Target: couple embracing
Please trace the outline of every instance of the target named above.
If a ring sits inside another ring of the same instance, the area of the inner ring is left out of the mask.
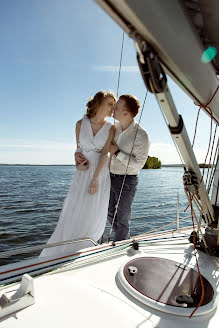
[[[88,237],[96,241],[100,239],[104,231],[107,219],[107,217],[111,225],[114,218],[113,229],[115,233],[114,241],[129,239],[129,222],[131,214],[131,207],[137,187],[138,181],[138,172],[144,165],[147,159],[149,146],[149,139],[146,131],[135,122],[134,118],[138,113],[140,106],[138,99],[134,96],[130,95],[122,95],[117,102],[113,93],[109,92],[99,91],[95,96],[88,101],[86,114],[76,125],[76,132],[77,148],[75,153],[76,171],[73,182],[65,199],[58,223],[53,233],[48,242],[49,244],[63,241],[83,238]],[[53,247],[44,249],[39,257],[52,257],[69,254],[72,254],[81,249],[92,246],[91,241],[81,241],[76,243]],[[118,122],[114,125],[105,118],[113,116]],[[114,217],[117,203],[118,203],[117,213]],[[119,195],[124,181],[121,197]],[[110,153],[111,161],[109,159],[108,153]]]

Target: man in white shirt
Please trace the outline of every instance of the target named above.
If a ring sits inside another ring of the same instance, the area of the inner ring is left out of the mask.
[[[119,121],[116,125],[116,131],[114,140],[111,145],[110,152],[112,156],[110,168],[111,182],[111,188],[108,212],[108,219],[113,227],[115,234],[114,241],[124,240],[130,238],[129,231],[129,223],[131,215],[131,206],[137,189],[138,179],[138,172],[145,164],[148,156],[149,146],[150,143],[147,132],[139,125],[135,122],[134,118],[138,113],[140,106],[138,99],[134,96],[130,95],[121,95],[114,108],[114,118]],[[124,181],[122,192],[120,198],[120,192],[123,182]],[[118,204],[117,212],[115,216],[115,213],[117,202]]]

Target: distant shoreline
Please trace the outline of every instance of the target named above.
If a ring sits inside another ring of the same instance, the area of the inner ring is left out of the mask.
[[[75,166],[75,164],[0,164],[0,166]]]
[[[7,166],[43,166],[41,167],[49,166],[47,167],[54,166],[64,166],[62,167],[67,166],[65,167],[70,166],[68,167],[72,166],[75,166],[75,164],[0,164],[0,167]],[[160,168],[169,167],[184,167],[184,165],[182,164],[164,164],[160,166],[162,167]],[[204,164],[199,164],[199,167],[202,168],[204,167]],[[208,165],[205,165],[205,168],[208,168]],[[211,166],[213,165],[209,166],[209,167],[213,167]]]
[[[75,166],[75,164],[0,164],[0,166]],[[184,165],[182,164],[165,164],[161,165],[161,167],[184,167]]]

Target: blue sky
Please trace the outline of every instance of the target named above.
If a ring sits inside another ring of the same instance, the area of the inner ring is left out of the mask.
[[[84,114],[87,100],[99,90],[111,90],[116,91],[122,38],[122,30],[103,11],[93,0],[74,1],[70,0],[0,0],[0,41],[1,45],[0,64],[0,163],[22,164],[74,164],[73,155],[75,148],[75,124]],[[145,106],[141,122],[142,126],[148,131],[151,142],[149,155],[159,157],[163,163],[180,163],[178,155],[153,95],[149,94]],[[119,94],[128,93],[136,95],[142,104],[146,91],[137,66],[136,57],[133,41],[125,35],[123,58]],[[169,78],[169,85],[178,110],[183,116],[189,136],[193,137],[196,116],[198,109],[188,97]],[[209,139],[210,125],[210,120],[205,113],[201,113],[196,142],[194,149],[199,162],[204,161]]]

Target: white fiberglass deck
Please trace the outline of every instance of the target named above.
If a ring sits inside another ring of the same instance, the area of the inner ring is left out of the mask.
[[[119,281],[118,273],[122,265],[139,256],[157,257],[174,260],[196,270],[195,259],[193,253],[193,245],[189,244],[186,237],[153,242],[151,245],[142,244],[139,251],[135,251],[124,245],[119,249],[112,248],[105,252],[88,256],[83,259],[78,259],[53,272],[34,278],[35,298],[35,304],[14,314],[0,321],[0,327],[9,328],[41,327],[119,327],[160,327],[164,328],[181,327],[204,327],[213,328],[217,327],[219,319],[219,312],[218,308],[203,315],[199,315],[198,310],[193,318],[189,319],[189,317],[169,314],[154,309],[140,302],[126,292]],[[214,257],[209,257],[206,253],[199,252],[199,264],[202,275],[210,282],[215,291],[214,300],[214,304],[216,304],[219,290],[218,281],[219,283],[219,259]],[[0,289],[0,295],[7,290],[16,289],[17,285],[8,286]],[[187,309],[189,315],[193,309]],[[180,233],[175,236],[180,237]]]

